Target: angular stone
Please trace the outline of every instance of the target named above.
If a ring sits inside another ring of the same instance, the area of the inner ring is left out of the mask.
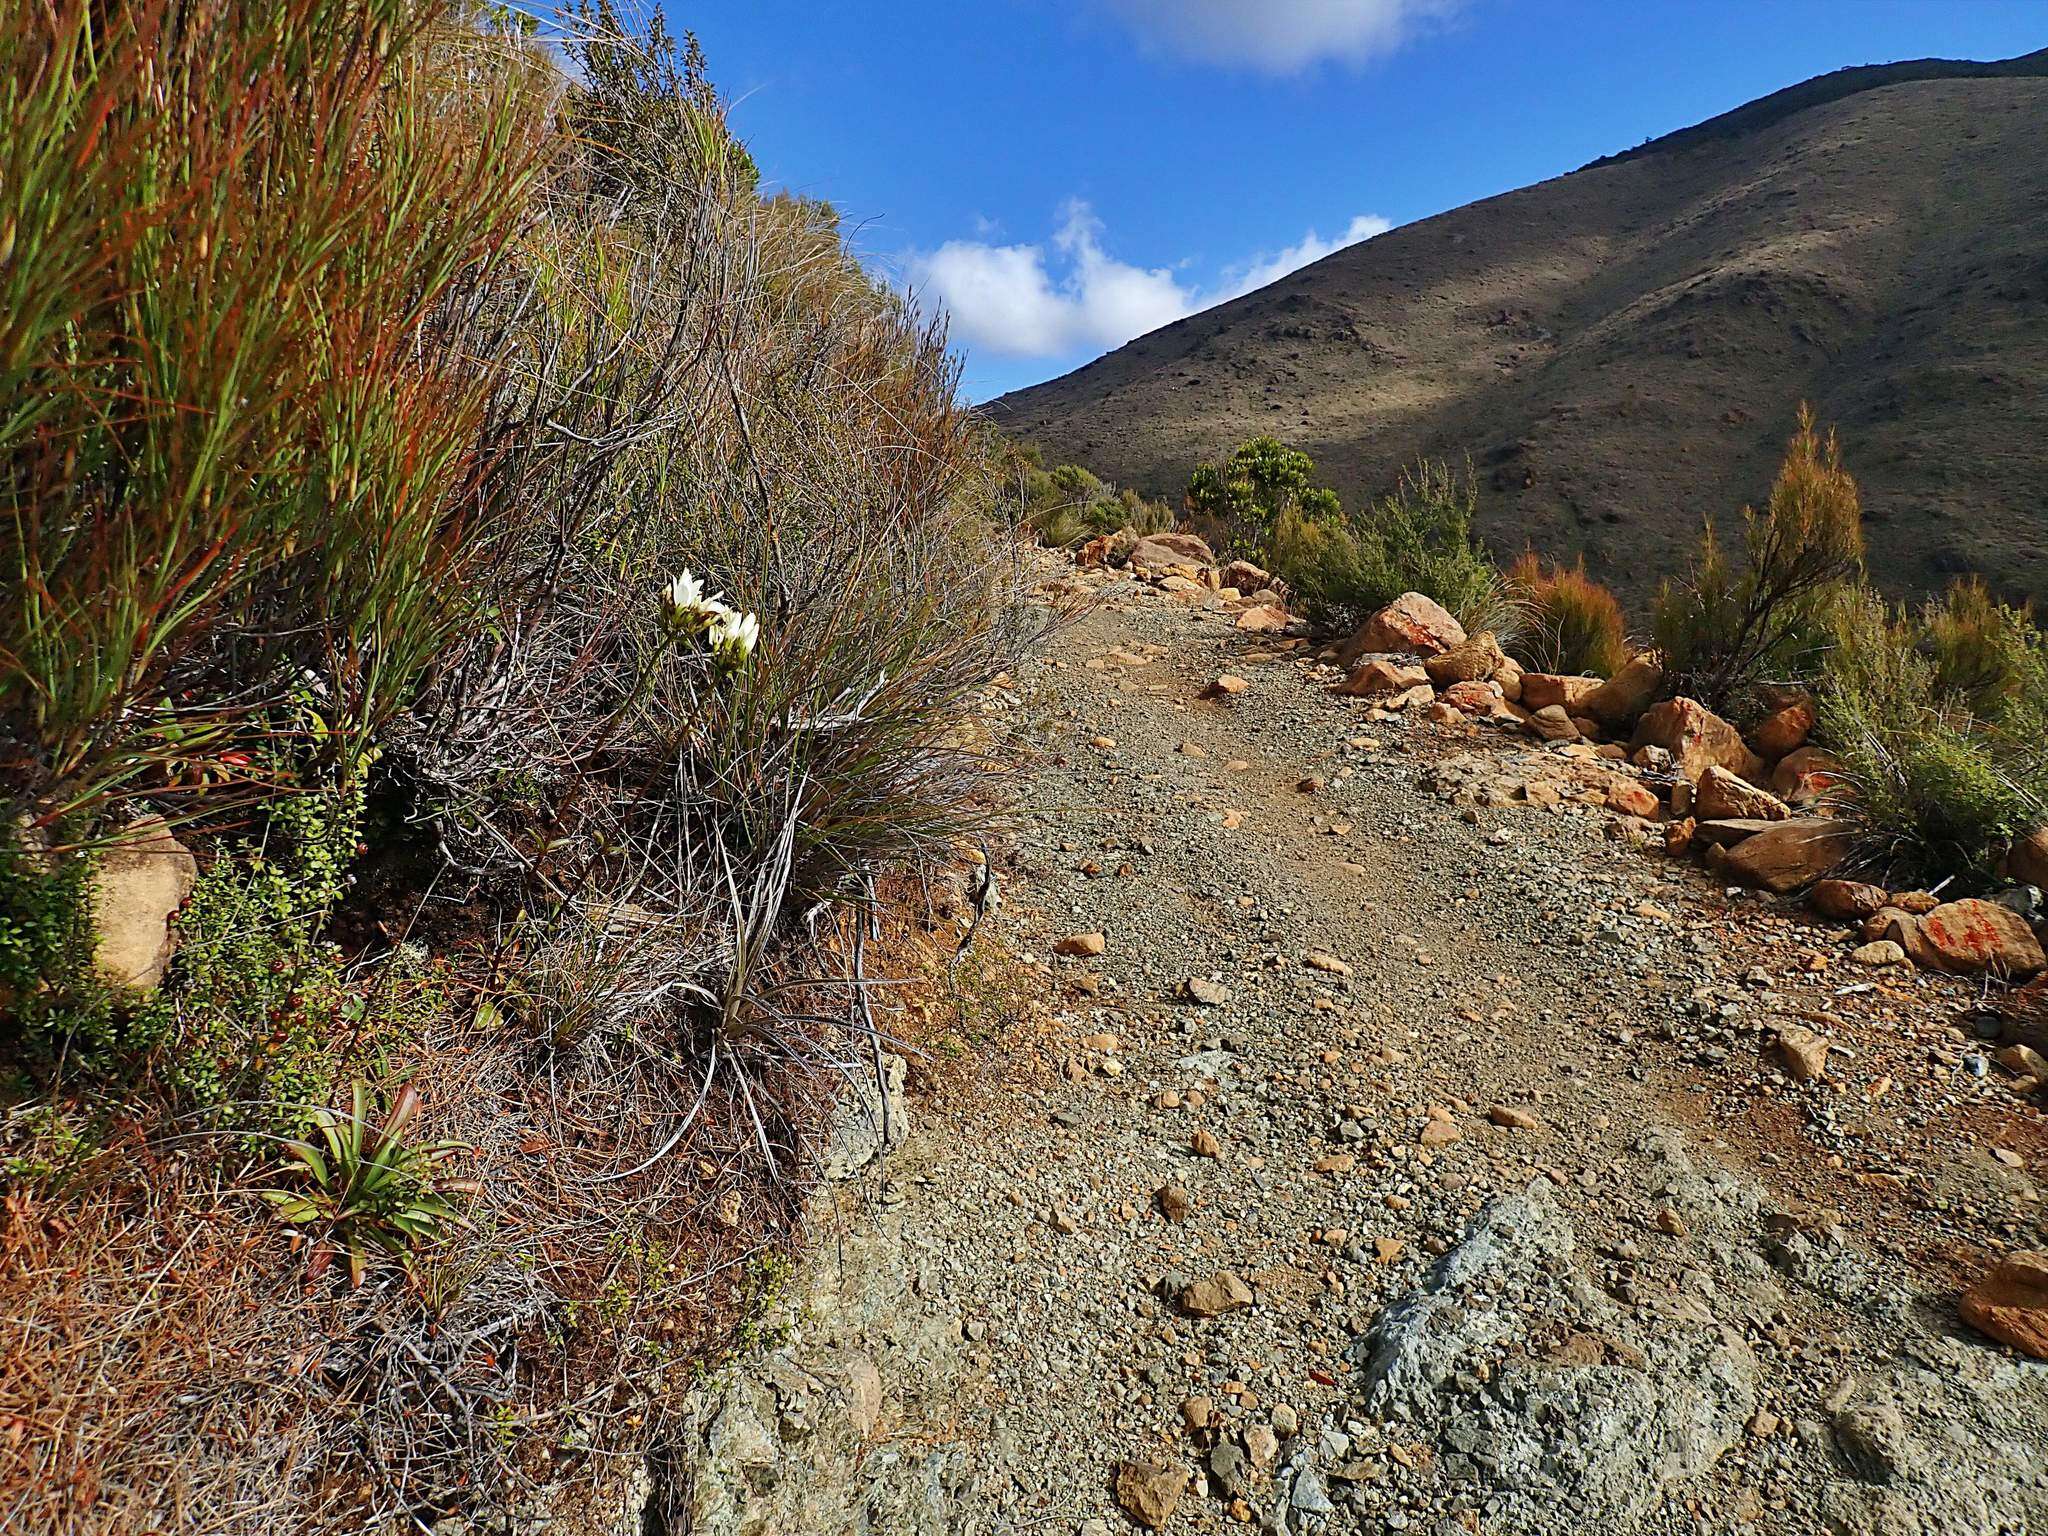
[[[1141,538],[1130,550],[1127,563],[1133,569],[1143,574],[1170,571],[1179,567],[1207,567],[1213,564],[1214,557],[1209,545],[1197,535],[1181,533],[1160,533]]]
[[[1208,1278],[1194,1282],[1183,1289],[1179,1299],[1182,1311],[1188,1316],[1199,1319],[1207,1319],[1250,1307],[1254,1301],[1254,1294],[1250,1286],[1235,1272],[1223,1270]]]
[[[1654,705],[1641,716],[1630,744],[1632,750],[1651,745],[1662,747],[1671,754],[1674,770],[1689,781],[1697,782],[1708,767],[1719,766],[1752,781],[1760,777],[1765,766],[1750,750],[1735,727],[1693,699],[1677,698]]]
[[[1777,824],[1769,820],[1736,817],[1704,820],[1699,822],[1696,829],[1696,837],[1698,841],[1709,846],[1725,847],[1734,845],[1769,829]]]
[[[1606,802],[1610,808],[1622,813],[1647,818],[1654,818],[1662,807],[1656,793],[1646,785],[1632,780],[1620,780],[1611,785],[1607,791]]]
[[[1810,697],[1799,695],[1766,717],[1751,733],[1750,742],[1757,753],[1766,759],[1775,761],[1804,746],[1815,722],[1815,708]]]
[[[1974,1328],[2038,1360],[2048,1360],[2048,1253],[2022,1251],[2009,1254],[1962,1296],[1960,1307],[1961,1317]]]
[[[1536,709],[1530,716],[1526,726],[1531,734],[1544,741],[1573,741],[1579,739],[1579,732],[1563,705],[1551,704]]]
[[[1579,712],[1581,704],[1603,686],[1600,679],[1584,676],[1525,672],[1522,677],[1521,703],[1533,712],[1552,706],[1562,706],[1568,714]]]
[[[1853,962],[1868,968],[1884,968],[1905,964],[1908,957],[1902,945],[1891,939],[1878,939],[1858,946],[1851,951],[1850,957]]]
[[[1611,677],[1583,699],[1583,712],[1611,727],[1630,725],[1656,700],[1663,683],[1663,670],[1650,655],[1639,655],[1628,662]]]
[[[1423,668],[1376,659],[1364,663],[1354,669],[1344,681],[1336,685],[1332,691],[1344,697],[1372,697],[1405,692],[1428,682]]]
[[[2006,873],[2014,882],[2033,885],[2048,890],[2048,824],[2034,829],[2015,841],[2005,860]]]
[[[1238,630],[1248,632],[1269,632],[1287,628],[1293,621],[1290,615],[1282,608],[1267,603],[1246,608],[1236,619],[1235,626]]]
[[[1705,820],[1738,818],[1771,821],[1785,820],[1791,813],[1789,807],[1769,792],[1759,788],[1724,767],[1710,764],[1699,776],[1696,787],[1694,807],[1696,814]]]
[[[1440,701],[1465,715],[1493,715],[1504,702],[1498,684],[1488,680],[1472,680],[1454,683],[1446,687]]]
[[[2005,905],[1977,899],[1966,899],[1941,905],[1919,919],[1920,932],[1942,969],[1959,972],[1988,972],[2005,977],[2025,979],[2048,967],[2048,956],[2024,918]]]
[[[1784,895],[1828,874],[1851,852],[1856,837],[1852,824],[1829,818],[1797,818],[1773,823],[1729,848],[1727,870],[1735,879]]]
[[[99,855],[93,873],[94,966],[110,985],[139,992],[156,988],[176,945],[169,923],[193,888],[197,875],[196,859],[177,839],[161,816],[141,817],[122,832],[120,841]]]
[[[1209,698],[1229,697],[1244,692],[1250,685],[1245,678],[1232,674],[1225,673],[1219,675],[1203,688],[1201,696]]]
[[[1818,881],[1808,894],[1808,903],[1818,915],[1839,921],[1851,921],[1866,918],[1881,910],[1887,903],[1887,894],[1882,887],[1863,882],[1834,879]]]
[[[1275,586],[1271,575],[1251,562],[1241,559],[1233,559],[1221,569],[1219,577],[1222,586],[1237,588],[1242,593],[1257,594]]]
[[[1418,593],[1405,593],[1370,617],[1343,647],[1338,660],[1347,666],[1360,655],[1374,652],[1436,654],[1452,649],[1468,637],[1456,618],[1430,598]]]
[[[1823,797],[1839,783],[1839,764],[1822,749],[1809,746],[1796,749],[1783,758],[1772,771],[1770,786],[1775,793],[1794,806],[1810,804]]]
[[[1119,1466],[1116,1481],[1116,1496],[1119,1505],[1132,1520],[1148,1530],[1163,1530],[1172,1518],[1192,1476],[1186,1467],[1128,1460]]]
[[[1829,1046],[1826,1038],[1814,1031],[1799,1025],[1787,1024],[1779,1028],[1774,1046],[1779,1061],[1789,1075],[1799,1081],[1810,1081],[1822,1077],[1826,1071]]]
[[[1055,941],[1052,947],[1055,954],[1067,957],[1094,957],[1104,955],[1106,948],[1106,936],[1098,931],[1065,936]]]

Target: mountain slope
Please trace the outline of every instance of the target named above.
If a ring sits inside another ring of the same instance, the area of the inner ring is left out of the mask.
[[[1991,66],[1934,61],[1826,76],[1579,171],[1388,232],[1242,298],[1162,328],[1069,375],[994,401],[989,414],[1056,460],[1072,459],[1151,494],[1177,494],[1191,465],[1264,431],[1310,451],[1349,503],[1389,485],[1402,462],[1424,454],[1472,459],[1483,491],[1482,531],[1502,556],[1529,545],[1557,557],[1583,552],[1595,572],[1638,600],[1686,556],[1707,513],[1725,518],[1763,494],[1801,398],[1841,428],[1848,462],[1865,486],[1874,574],[1901,593],[1940,586],[1953,571],[1983,570],[2006,592],[2048,601],[2048,50]]]

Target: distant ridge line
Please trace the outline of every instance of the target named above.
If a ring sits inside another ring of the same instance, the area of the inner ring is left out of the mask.
[[[2048,47],[2006,60],[1982,61],[1929,58],[1878,65],[1848,66],[1780,90],[1693,125],[1666,133],[1635,147],[1595,159],[1581,169],[1590,169],[1757,132],[1800,112],[1828,104],[1859,93],[1896,84],[1936,80],[2048,77]]]

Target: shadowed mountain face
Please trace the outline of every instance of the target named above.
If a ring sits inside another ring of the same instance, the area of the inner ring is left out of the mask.
[[[1934,61],[1828,75],[1578,172],[1412,224],[1340,252],[1260,291],[1158,330],[1065,377],[1002,397],[989,414],[1055,461],[1073,460],[1148,494],[1177,497],[1191,466],[1261,432],[1308,450],[1350,506],[1390,485],[1402,463],[1424,454],[1472,461],[1482,490],[1482,533],[1504,560],[1527,546],[1560,558],[1584,552],[1591,570],[1639,604],[1662,574],[1681,568],[1708,513],[1732,533],[1741,503],[1762,500],[1801,398],[1841,429],[1847,463],[1864,486],[1873,575],[1901,595],[1940,587],[1952,573],[1982,570],[2005,595],[2048,601],[2048,51],[1989,66]]]

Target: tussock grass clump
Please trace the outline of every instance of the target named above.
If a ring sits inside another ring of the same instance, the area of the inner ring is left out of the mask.
[[[1631,652],[1623,610],[1612,591],[1586,573],[1583,558],[1571,567],[1546,563],[1531,550],[1518,559],[1506,574],[1507,586],[1522,613],[1523,625],[1516,647],[1516,658],[1537,671],[1610,677],[1628,662]]]
[[[1860,492],[1843,464],[1834,432],[1819,433],[1811,410],[1802,404],[1796,428],[1764,509],[1743,508],[1743,565],[1738,571],[1709,520],[1697,559],[1685,579],[1665,582],[1655,602],[1653,632],[1671,688],[1737,718],[1752,711],[1758,684],[1812,677],[1825,644],[1827,611],[1836,594],[1862,576],[1864,550]]]
[[[1978,582],[1964,581],[1916,613],[1892,609],[1865,588],[1842,596],[1832,614],[1833,642],[1818,699],[1816,735],[1838,759],[1847,791],[1843,808],[1864,824],[1866,857],[1905,874],[1939,877],[1965,871],[1989,874],[2004,841],[2048,820],[2048,643],[2025,609],[2000,605]]]
[[[292,789],[249,771],[245,752],[288,704],[319,714],[323,748],[358,749],[464,624],[474,529],[490,514],[483,429],[502,372],[480,341],[477,297],[521,218],[538,159],[533,76],[513,58],[471,70],[485,39],[431,7],[386,0],[264,0],[107,8],[69,0],[17,9],[0,27],[0,70],[10,83],[0,149],[7,255],[0,279],[0,384],[13,404],[0,422],[0,562],[10,589],[0,608],[0,709],[10,809],[42,828],[110,825],[107,808],[141,795],[172,808],[204,797],[213,810]]]

